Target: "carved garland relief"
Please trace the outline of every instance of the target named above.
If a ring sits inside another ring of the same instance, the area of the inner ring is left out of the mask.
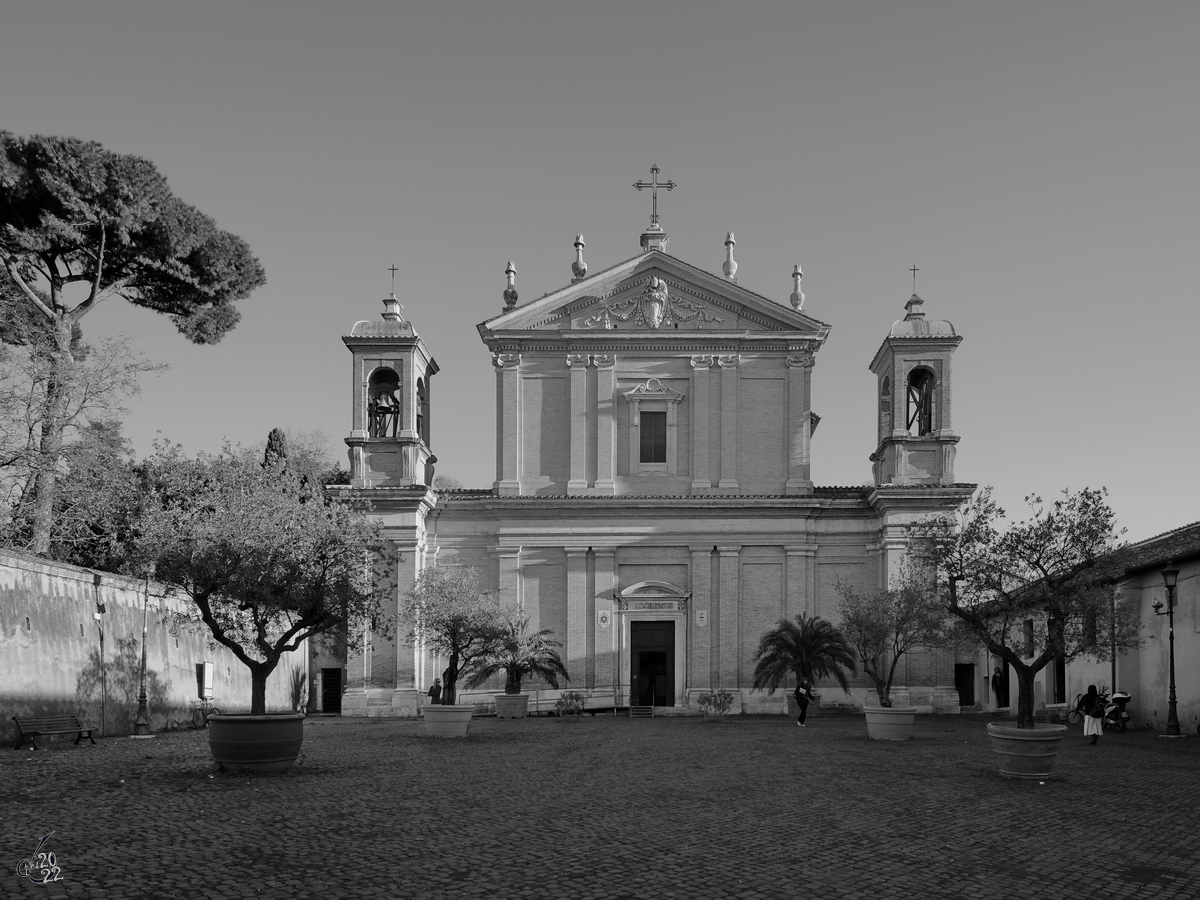
[[[611,330],[616,329],[616,322],[627,322],[632,320],[635,324],[657,329],[665,323],[695,321],[696,327],[701,328],[707,323],[720,323],[724,320],[708,312],[699,304],[691,301],[670,298],[667,282],[653,275],[644,290],[639,296],[602,305],[599,312],[586,318],[582,324],[583,328],[600,328]]]

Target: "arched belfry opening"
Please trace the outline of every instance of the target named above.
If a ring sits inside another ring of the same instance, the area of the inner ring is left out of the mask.
[[[924,367],[919,367],[912,370],[907,379],[906,406],[906,430],[913,436],[929,435],[933,430],[934,391],[936,379],[932,371]]]
[[[397,372],[389,368],[381,368],[372,373],[368,387],[368,430],[370,438],[395,438],[399,432],[401,419],[400,378]]]

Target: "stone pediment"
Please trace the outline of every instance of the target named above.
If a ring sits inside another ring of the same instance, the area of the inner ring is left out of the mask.
[[[717,333],[800,333],[807,337],[824,337],[829,327],[802,313],[747,290],[730,281],[691,266],[661,252],[652,251],[499,315],[478,326],[482,335],[518,332],[562,332],[603,334],[617,332],[655,333],[690,331]]]

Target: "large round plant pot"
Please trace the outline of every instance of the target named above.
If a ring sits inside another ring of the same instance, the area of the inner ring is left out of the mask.
[[[903,741],[911,739],[913,723],[916,712],[916,707],[894,707],[869,707],[864,710],[869,738],[875,740]]]
[[[721,713],[703,713],[702,716],[703,721],[707,723],[715,723],[720,724],[725,723],[726,719],[725,715]]]
[[[427,735],[438,737],[466,737],[474,709],[474,705],[430,705],[422,708],[422,716],[424,720]]]
[[[992,722],[987,725],[987,732],[992,739],[994,751],[998,758],[1000,774],[1004,777],[1018,779],[1037,779],[1047,777],[1052,770],[1061,740],[1067,730],[1067,726],[1060,724],[1036,723],[1032,729],[1018,728],[1014,722]]]
[[[526,718],[528,709],[528,694],[503,694],[495,698],[496,717],[501,718]]]
[[[213,715],[209,717],[209,744],[213,758],[222,768],[267,773],[283,772],[294,763],[302,747],[304,713],[266,715]]]

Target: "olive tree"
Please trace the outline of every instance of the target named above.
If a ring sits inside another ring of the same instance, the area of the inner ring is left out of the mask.
[[[1056,658],[1068,662],[1083,655],[1100,661],[1140,645],[1137,610],[1115,601],[1099,565],[1118,546],[1120,534],[1104,488],[1067,492],[1049,505],[1036,496],[1028,496],[1029,518],[1007,523],[1005,511],[993,501],[990,488],[985,488],[952,512],[929,517],[912,526],[916,559],[926,565],[942,594],[946,611],[960,620],[991,653],[1008,661],[1018,680],[1017,727],[1033,728],[1035,675]]]
[[[140,523],[136,562],[159,582],[186,595],[191,604],[180,623],[207,628],[213,641],[228,648],[252,673],[251,714],[265,714],[266,681],[286,653],[297,650],[306,639],[332,631],[345,639],[350,649],[360,647],[367,624],[375,634],[388,635],[389,623],[382,615],[383,604],[394,588],[394,557],[377,524],[361,509],[326,497],[321,487],[291,473],[279,458],[263,460],[255,450],[225,448],[220,454],[187,459],[177,448],[161,445],[145,465],[149,496]]]
[[[937,649],[952,642],[951,620],[937,592],[927,580],[923,581],[910,565],[905,565],[894,585],[882,590],[862,592],[844,583],[838,583],[840,621],[839,628],[846,641],[853,647],[864,672],[873,683],[882,707],[891,707],[891,691],[900,659],[907,653],[918,648]]]
[[[501,650],[508,631],[508,617],[495,591],[481,589],[477,570],[470,567],[432,566],[422,571],[411,588],[401,598],[399,617],[405,632],[405,640],[411,647],[423,646],[427,651],[448,661],[442,688],[442,704],[455,704],[457,682],[460,676],[486,663]]]

